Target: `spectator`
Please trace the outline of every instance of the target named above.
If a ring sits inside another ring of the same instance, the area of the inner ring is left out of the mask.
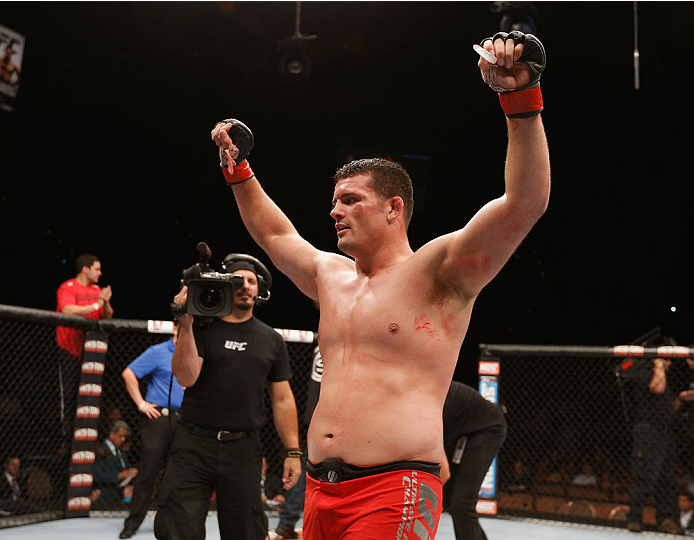
[[[28,500],[36,504],[36,507],[45,506],[51,495],[51,480],[49,475],[44,469],[34,466],[25,471],[26,485],[26,495]]]
[[[0,501],[3,501],[3,509],[8,509],[4,507],[10,507],[14,508],[16,505],[7,503],[16,503],[20,499],[22,492],[19,483],[20,460],[17,456],[12,456],[5,461],[4,465],[3,478],[0,482]]]
[[[0,510],[12,514],[22,514],[34,511],[34,506],[27,496],[26,486],[22,481],[22,475],[20,474],[21,462],[17,456],[12,456],[5,461],[3,473],[3,479],[0,479]]]
[[[99,500],[106,503],[115,502],[132,498],[132,486],[130,482],[138,473],[138,469],[130,467],[127,453],[120,449],[130,433],[130,429],[127,423],[122,420],[117,420],[111,427],[108,437],[97,450],[97,457],[94,469],[94,487],[101,491]]]
[[[594,473],[592,465],[587,461],[583,460],[581,467],[581,472],[577,474],[573,477],[572,484],[579,486],[596,486],[598,482],[597,483],[597,478]]]
[[[686,491],[679,494],[678,498],[679,520],[679,525],[686,535],[690,536],[694,535],[694,496],[690,491]]]
[[[560,455],[558,451],[553,448],[540,459],[535,468],[535,483],[540,484],[556,484],[562,482]]]
[[[511,473],[508,476],[507,484],[504,486],[504,490],[510,492],[528,492],[532,487],[532,482],[531,475],[524,463],[522,459],[519,458],[513,461]]]

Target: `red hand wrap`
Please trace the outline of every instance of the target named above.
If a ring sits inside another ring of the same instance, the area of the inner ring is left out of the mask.
[[[229,173],[228,167],[221,167],[225,179],[228,184],[238,184],[249,180],[255,176],[247,160],[245,160],[233,168],[233,174]]]
[[[514,92],[510,92],[499,94],[499,99],[503,110],[508,118],[527,118],[539,114],[543,109],[543,101],[540,86]]]

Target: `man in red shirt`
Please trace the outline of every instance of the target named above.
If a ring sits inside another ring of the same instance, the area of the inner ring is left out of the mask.
[[[75,278],[68,280],[61,284],[57,291],[57,311],[67,315],[79,315],[91,319],[109,319],[113,317],[113,309],[110,303],[112,292],[110,285],[102,289],[97,284],[102,274],[101,263],[95,255],[83,254],[77,258],[76,264],[77,274]],[[81,353],[84,332],[76,328],[59,326],[56,330],[56,340],[58,345],[72,355],[79,358]]]

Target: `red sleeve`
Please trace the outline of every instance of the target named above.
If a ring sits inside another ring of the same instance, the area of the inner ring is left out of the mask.
[[[57,295],[57,306],[56,311],[61,312],[67,305],[71,305],[76,304],[76,298],[74,292],[74,287],[70,287],[66,284],[69,282],[65,282],[58,288]]]

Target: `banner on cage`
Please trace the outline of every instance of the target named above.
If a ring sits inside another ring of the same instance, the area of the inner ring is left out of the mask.
[[[498,403],[499,391],[500,362],[495,360],[479,361],[478,368],[479,380],[478,389],[481,396],[493,403]],[[497,503],[495,499],[497,495],[497,458],[494,458],[487,472],[478,492],[478,496],[482,498],[477,502],[477,512],[483,514],[492,515],[496,515],[497,511]]]
[[[21,34],[11,29],[0,24],[0,109],[9,112],[13,111],[19,86],[25,43],[25,37]]]
[[[72,458],[69,471],[70,479],[68,487],[66,517],[76,517],[87,516],[91,506],[92,481],[95,458],[94,450],[98,442],[98,424],[106,353],[108,349],[108,334],[96,331],[87,331],[84,342],[82,354],[82,361],[72,446]]]

